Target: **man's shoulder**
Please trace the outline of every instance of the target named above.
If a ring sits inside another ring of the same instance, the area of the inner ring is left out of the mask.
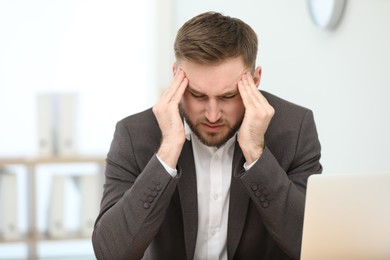
[[[310,109],[303,106],[287,100],[275,95],[270,93],[266,91],[260,91],[270,104],[270,105],[274,107],[275,110],[279,110],[284,112],[295,113],[305,113],[310,110]]]
[[[299,129],[302,123],[305,119],[313,117],[313,113],[311,109],[305,107],[279,97],[273,94],[263,91],[261,91],[264,96],[272,107],[275,109],[275,113],[270,124],[269,129],[275,132],[285,130],[291,131],[293,129]]]
[[[158,123],[151,108],[149,108],[145,110],[128,116],[122,119],[118,122],[119,125],[123,125],[126,128],[131,131],[140,131],[144,133],[144,134],[153,133],[156,131],[158,132],[159,130]]]
[[[121,120],[120,121],[126,124],[126,123],[130,123],[147,121],[156,120],[154,114],[152,110],[152,108],[149,108],[143,111],[132,114],[126,117]]]

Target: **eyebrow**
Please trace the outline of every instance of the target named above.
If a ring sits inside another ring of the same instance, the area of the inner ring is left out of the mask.
[[[238,89],[233,89],[235,90],[228,91],[219,95],[217,95],[217,97],[232,96],[237,95],[239,93]],[[197,90],[192,87],[190,86],[192,85],[188,85],[187,89],[192,93],[200,96],[209,96]]]

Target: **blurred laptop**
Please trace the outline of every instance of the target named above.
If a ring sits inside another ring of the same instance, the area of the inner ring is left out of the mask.
[[[322,174],[309,176],[306,198],[301,256],[301,260],[390,260],[390,174]]]

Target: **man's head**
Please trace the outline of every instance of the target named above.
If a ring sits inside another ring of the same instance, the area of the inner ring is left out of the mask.
[[[194,17],[185,23],[178,31],[174,45],[174,50],[177,61],[181,60],[185,60],[196,63],[205,64],[215,64],[223,61],[229,58],[242,57],[245,66],[254,69],[256,61],[258,42],[256,34],[250,26],[238,19],[225,16],[219,13],[211,12],[207,12]]]
[[[257,49],[257,37],[254,31],[246,24],[239,19],[227,17],[217,13],[208,12],[197,16],[185,23],[179,30],[174,45],[176,60],[174,67],[174,73],[179,69],[183,70],[189,83],[181,101],[180,109],[191,129],[204,144],[209,146],[220,147],[236,133],[240,126],[244,117],[245,109],[238,88],[237,84],[246,72],[251,72],[256,85],[260,82],[261,67],[255,68]]]

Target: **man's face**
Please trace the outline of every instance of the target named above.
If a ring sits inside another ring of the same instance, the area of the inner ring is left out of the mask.
[[[237,84],[244,73],[251,69],[245,67],[241,58],[233,58],[216,65],[205,65],[197,64],[186,61],[181,61],[175,66],[176,70],[179,66],[184,71],[189,82],[188,86],[183,96],[181,103],[181,111],[192,130],[203,143],[208,146],[219,147],[232,137],[239,128],[243,120],[245,109],[238,88]]]

